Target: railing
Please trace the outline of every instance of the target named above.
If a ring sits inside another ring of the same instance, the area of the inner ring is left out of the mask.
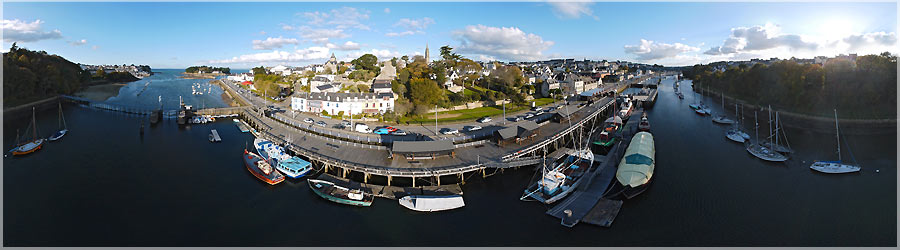
[[[576,129],[581,127],[588,121],[592,119],[604,111],[611,105],[614,103],[611,99],[610,101],[600,107],[595,111],[590,114],[583,119],[555,135],[540,142],[518,151],[502,156],[501,160],[505,162],[519,157],[522,155],[528,154],[553,142],[562,137],[567,135]]]

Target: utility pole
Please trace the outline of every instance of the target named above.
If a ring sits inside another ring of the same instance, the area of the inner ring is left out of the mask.
[[[438,106],[436,104],[435,107],[435,135],[439,135],[437,134],[438,132],[437,124],[438,118],[438,114],[437,110]]]
[[[505,112],[505,106],[506,100],[503,100],[503,118],[504,124],[506,124],[507,120]]]

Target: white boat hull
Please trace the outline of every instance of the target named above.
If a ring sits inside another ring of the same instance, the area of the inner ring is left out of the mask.
[[[465,206],[462,196],[457,195],[447,196],[420,196],[412,195],[403,197],[398,200],[399,204],[411,210],[425,212],[432,212],[449,210],[459,208]]]
[[[813,163],[810,167],[812,169],[824,173],[847,173],[858,172],[861,168],[858,166],[851,165],[834,162],[826,162],[818,161]]]
[[[730,131],[726,133],[726,137],[731,140],[736,142],[743,143],[747,140],[737,132],[734,132]]]
[[[783,162],[787,160],[787,157],[779,153],[757,144],[754,144],[747,147],[747,151],[758,158],[768,161],[777,162]]]

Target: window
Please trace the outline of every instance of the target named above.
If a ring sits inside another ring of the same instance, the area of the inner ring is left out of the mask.
[[[653,161],[652,159],[646,156],[639,154],[633,154],[625,157],[627,165],[628,164],[635,164],[650,165],[654,162]]]

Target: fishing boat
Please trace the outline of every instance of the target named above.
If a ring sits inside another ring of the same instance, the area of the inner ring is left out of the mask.
[[[407,208],[415,211],[430,212],[449,210],[459,208],[465,206],[463,197],[459,195],[440,196],[418,195],[410,195],[402,197],[398,200],[399,204]]]
[[[638,127],[640,131],[648,131],[650,130],[650,126],[649,122],[646,111],[645,113],[642,114],[642,117]]]
[[[631,115],[633,110],[633,105],[630,99],[631,98],[625,97],[622,104],[619,112],[619,116],[623,121],[628,119]]]
[[[835,115],[836,135],[837,144],[837,149],[838,161],[816,161],[812,164],[811,164],[810,168],[817,171],[825,173],[846,173],[857,172],[861,170],[861,167],[857,164],[848,164],[842,163],[840,143],[840,134],[838,121],[837,117],[836,108],[834,111]]]
[[[755,122],[756,140],[756,143],[750,143],[746,148],[747,151],[758,158],[768,161],[777,162],[783,162],[787,160],[787,157],[775,151],[763,146],[759,144],[758,130],[759,124]],[[756,121],[756,114],[755,115],[755,120]]]
[[[258,155],[248,151],[245,148],[244,153],[244,162],[246,167],[254,176],[263,181],[271,185],[278,184],[284,180],[284,176],[280,173],[272,168],[270,164],[266,162],[263,158]]]
[[[530,198],[546,204],[550,204],[563,198],[574,190],[585,178],[580,178],[593,166],[594,156],[590,150],[582,149],[583,150],[571,151],[569,152],[557,162],[555,167],[548,170],[544,166],[538,180],[533,180],[529,187],[525,189],[524,194],[519,200],[525,200]]]
[[[62,137],[68,132],[66,124],[64,118],[60,101],[59,108],[58,116],[59,126],[59,130],[49,137],[49,141],[54,141],[58,140]]]
[[[254,146],[259,153],[264,159],[281,172],[292,178],[299,178],[308,173],[311,169],[311,163],[301,159],[301,158],[295,156],[291,156],[286,153],[283,147],[275,144],[270,141],[257,138],[254,141]]]
[[[623,128],[622,124],[623,124],[622,118],[618,116],[613,116],[608,119],[604,122],[605,126],[601,132],[597,141],[592,142],[593,144],[604,147],[610,147],[615,141],[615,134]]]
[[[709,113],[708,109],[704,108],[701,106],[693,111],[699,115],[705,116],[710,114]]]
[[[323,198],[337,203],[360,206],[370,206],[374,200],[374,196],[372,193],[358,189],[351,189],[339,186],[327,181],[314,179],[307,179],[310,188],[318,195]]]
[[[779,153],[792,153],[793,151],[788,142],[783,127],[780,125],[779,114],[776,110],[775,115],[775,127],[773,133],[769,137],[770,141],[765,141],[760,144]],[[774,137],[774,141],[771,141],[772,137]]]
[[[655,169],[655,142],[652,134],[648,132],[638,132],[632,139],[624,153],[616,172],[616,181],[612,188],[608,192],[613,197],[621,195],[628,199],[635,197],[646,190],[652,179],[653,173]]]
[[[30,125],[28,126],[32,128],[32,137],[26,140],[19,141],[16,145],[11,151],[14,156],[19,155],[24,155],[32,153],[42,148],[43,143],[47,140],[38,137],[36,126],[35,110],[33,106],[33,117]]]

